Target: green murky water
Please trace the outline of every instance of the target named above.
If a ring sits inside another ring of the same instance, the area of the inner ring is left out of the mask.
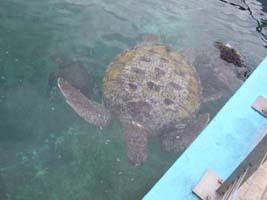
[[[118,53],[141,42],[142,36],[148,33],[159,34],[161,41],[171,44],[177,48],[206,46],[210,45],[216,40],[230,42],[239,49],[246,59],[251,68],[255,68],[266,53],[266,9],[266,5],[256,1],[232,1],[224,2],[217,0],[183,0],[179,1],[171,0],[166,1],[158,0],[132,1],[86,0],[0,0],[0,7],[0,190],[0,200],[19,200],[54,200],[123,199],[140,199],[153,185],[178,157],[180,153],[170,153],[162,152],[157,138],[149,139],[149,156],[144,165],[136,168],[129,164],[125,152],[124,138],[119,124],[115,122],[109,127],[101,129],[87,123],[81,119],[68,107],[58,89],[54,88],[50,96],[47,95],[47,76],[57,68],[56,59],[77,60],[83,64],[94,77],[97,87],[101,88],[102,76],[107,66]],[[215,104],[206,109],[217,110],[221,104]],[[94,98],[100,100],[102,94],[96,94]]]

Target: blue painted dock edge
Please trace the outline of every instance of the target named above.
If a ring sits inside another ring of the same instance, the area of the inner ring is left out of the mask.
[[[145,196],[142,200],[194,200],[198,199],[192,192],[193,189],[208,168],[213,170],[224,179],[225,179],[231,174],[251,148],[257,136],[257,132],[263,124],[265,119],[251,108],[252,103],[261,95],[267,97],[267,58],[265,58],[252,74],[236,93],[229,100],[209,124],[196,139],[192,144],[178,159],[164,175]]]

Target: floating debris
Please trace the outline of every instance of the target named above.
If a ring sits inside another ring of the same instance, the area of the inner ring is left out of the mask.
[[[106,145],[110,143],[110,140],[108,138],[105,142]]]
[[[116,161],[119,162],[121,161],[120,158],[116,158]]]
[[[27,161],[28,159],[28,157],[27,156],[23,156],[21,157],[22,161]]]
[[[41,169],[36,173],[36,177],[46,176],[44,175],[48,174],[48,168],[44,168],[46,169]]]

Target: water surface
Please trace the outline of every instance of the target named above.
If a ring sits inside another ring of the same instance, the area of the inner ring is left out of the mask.
[[[168,43],[179,49],[186,48],[207,47],[217,40],[228,42],[239,50],[244,57],[249,67],[254,69],[265,56],[267,43],[266,36],[267,5],[265,1],[245,0],[152,0],[139,1],[129,0],[112,1],[108,0],[1,0],[0,5],[0,160],[0,199],[21,200],[50,200],[121,199],[140,199],[179,156],[179,152],[168,153],[162,152],[157,138],[149,139],[149,156],[145,164],[137,168],[129,164],[125,154],[124,139],[120,125],[115,121],[111,126],[101,129],[87,123],[81,119],[68,107],[58,89],[54,88],[49,98],[47,94],[47,78],[50,72],[55,71],[57,67],[56,60],[61,59],[78,61],[82,63],[94,77],[97,88],[101,88],[102,77],[107,66],[117,54],[140,43],[144,34],[153,33],[159,36],[162,42]],[[215,111],[219,109],[222,103],[211,104],[211,110]],[[101,91],[95,93],[94,98],[100,101]]]

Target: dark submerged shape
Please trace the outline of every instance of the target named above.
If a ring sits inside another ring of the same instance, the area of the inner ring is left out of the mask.
[[[237,68],[237,73],[238,77],[242,79],[242,80],[246,80],[249,76],[251,72],[249,68],[246,66],[244,61],[239,52],[237,51],[232,47],[228,44],[224,44],[221,42],[217,42],[219,41],[215,42],[215,47],[217,47],[220,51],[220,57],[224,60],[235,65],[238,69]]]
[[[108,125],[111,120],[111,113],[119,120],[122,126],[125,136],[127,151],[127,155],[131,163],[135,165],[141,165],[147,158],[147,139],[151,136],[160,136],[163,151],[164,150],[182,150],[191,143],[193,139],[199,132],[195,127],[203,128],[209,119],[209,115],[202,116],[196,117],[198,111],[201,103],[201,98],[202,90],[198,76],[195,69],[185,61],[182,55],[174,48],[168,45],[158,43],[154,37],[148,35],[148,40],[141,45],[129,50],[126,50],[113,60],[115,61],[108,66],[103,79],[103,95],[104,105],[98,104],[90,100],[75,87],[68,80],[58,79],[58,85],[68,104],[84,119],[88,122],[100,126]],[[166,131],[165,126],[172,126]]]
[[[240,54],[233,48],[230,45],[224,44],[221,42],[215,42],[215,47],[217,47],[220,51],[220,55],[222,59],[230,63],[232,63],[238,67],[243,67],[244,65],[244,60],[242,59]]]
[[[171,46],[158,43],[154,37],[148,35],[148,41],[130,50],[126,50],[114,59],[113,63],[108,66],[103,79],[103,100],[104,104],[99,104],[87,98],[79,88],[72,85],[69,81],[62,78],[58,78],[58,85],[65,98],[67,103],[85,120],[98,126],[107,126],[111,121],[112,114],[120,121],[124,132],[126,143],[127,155],[131,163],[135,165],[141,165],[147,158],[147,141],[150,136],[159,136],[162,149],[168,151],[174,150],[180,151],[186,148],[194,139],[205,126],[209,120],[209,114],[204,114],[197,116],[202,99],[203,101],[201,82],[204,86],[204,101],[216,100],[222,96],[215,93],[224,89],[236,89],[242,84],[242,80],[238,79],[234,68],[243,68],[238,65],[243,65],[237,51],[230,49],[226,45],[215,43],[218,50],[214,47],[207,51],[199,51],[190,49],[179,52]],[[198,75],[193,65],[203,69],[205,74]],[[229,54],[227,63],[222,58],[221,53],[222,51],[224,56]],[[230,59],[233,64],[227,64]]]
[[[79,89],[85,96],[89,97],[92,95],[94,84],[93,78],[86,68],[79,62],[70,60],[62,60],[58,58],[54,61],[57,63],[58,67],[56,71],[55,72],[51,72],[48,77],[48,94],[50,94],[52,88],[56,85],[56,81],[58,78],[62,78],[66,80],[74,87]]]

